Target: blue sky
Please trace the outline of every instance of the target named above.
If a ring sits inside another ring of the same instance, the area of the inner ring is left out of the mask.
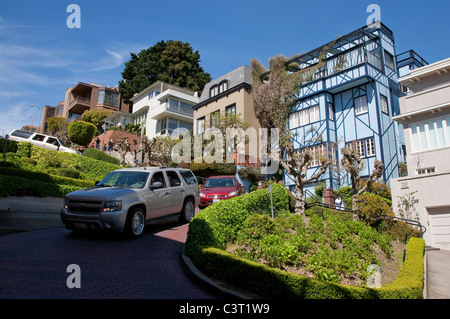
[[[280,54],[288,56],[308,51],[365,25],[370,14],[366,10],[369,4],[378,4],[381,10],[381,21],[393,31],[398,54],[412,48],[430,63],[450,57],[449,24],[450,0],[419,1],[415,0],[376,1],[352,0],[339,1],[287,0],[279,1],[255,0],[225,1],[183,0],[160,1],[74,0],[17,0],[11,1],[1,0],[0,7],[0,136],[25,125],[38,122],[40,109],[47,105],[55,106],[64,99],[65,90],[79,82],[94,82],[110,86],[116,86],[121,77],[125,62],[129,60],[130,54],[152,46],[162,40],[179,40],[190,43],[192,47],[200,53],[202,66],[214,79],[244,64],[249,65],[252,58],[257,58],[267,66],[270,57]],[[71,3],[79,5],[81,12],[81,28],[67,28],[66,21],[71,13],[65,11]]]

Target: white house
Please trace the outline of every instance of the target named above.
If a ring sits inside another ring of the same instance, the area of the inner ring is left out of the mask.
[[[400,199],[412,194],[413,200],[413,209],[410,210],[427,229],[424,236],[427,246],[450,250],[450,110],[450,58],[413,70],[410,74],[399,79],[408,95],[400,98],[400,114],[392,118],[396,121],[403,124],[407,157],[408,176],[392,179],[391,186],[394,211],[398,211]]]
[[[193,128],[193,106],[199,102],[198,93],[185,88],[159,81],[157,81],[134,96],[129,100],[133,102],[133,110],[132,117],[135,124],[141,124],[145,129],[145,134],[150,138],[160,135],[171,134],[176,128],[184,128],[190,130]]]

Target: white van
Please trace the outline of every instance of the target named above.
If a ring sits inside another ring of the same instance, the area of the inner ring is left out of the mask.
[[[10,140],[16,141],[21,142],[19,141],[29,142],[36,146],[42,147],[51,150],[80,154],[80,153],[66,146],[62,141],[55,137],[39,133],[21,130],[14,130],[6,137]]]

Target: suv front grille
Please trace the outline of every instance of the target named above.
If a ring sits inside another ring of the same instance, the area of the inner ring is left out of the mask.
[[[102,202],[100,201],[82,201],[70,200],[67,202],[68,210],[69,212],[82,213],[100,213],[102,208]]]

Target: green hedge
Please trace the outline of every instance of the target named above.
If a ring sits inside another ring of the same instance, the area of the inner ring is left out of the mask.
[[[185,246],[187,254],[196,254],[198,247],[207,245],[223,249],[228,241],[234,238],[242,227],[244,222],[251,214],[258,213],[271,214],[271,201],[268,189],[266,188],[216,203],[204,209],[191,221]],[[289,197],[286,189],[280,185],[274,183],[273,188],[273,198],[274,212],[282,212],[289,211]]]
[[[48,183],[54,183],[64,185],[81,187],[86,188],[94,186],[94,181],[87,181],[60,176],[45,174],[47,173],[35,172],[16,168],[6,167],[0,167],[0,175],[4,176],[15,177],[19,177],[25,179],[38,181]]]
[[[83,153],[83,155],[87,157],[92,158],[99,160],[117,165],[120,165],[120,159],[114,157],[100,150],[93,148],[87,148]]]
[[[243,227],[243,223],[249,215],[257,212],[270,214],[270,198],[266,188],[246,195],[217,203],[203,210],[191,221],[185,246],[185,252],[199,269],[207,275],[211,276],[261,295],[272,298],[332,299],[422,299],[424,272],[423,264],[425,244],[423,239],[411,238],[406,246],[407,252],[406,259],[402,266],[397,279],[392,283],[378,289],[374,288],[348,286],[305,277],[290,273],[235,256],[224,250],[226,244]],[[282,186],[274,185],[274,212],[288,210],[288,195]]]
[[[15,196],[19,197],[23,196],[44,197],[64,197],[68,193],[85,188],[71,185],[66,185],[30,179],[14,176],[0,175],[0,197],[4,197]]]
[[[38,166],[44,167],[67,168],[80,171],[83,175],[84,179],[91,181],[97,181],[102,179],[112,171],[120,168],[120,166],[80,155],[71,153],[54,151],[39,147],[32,147],[30,157],[36,161]]]

